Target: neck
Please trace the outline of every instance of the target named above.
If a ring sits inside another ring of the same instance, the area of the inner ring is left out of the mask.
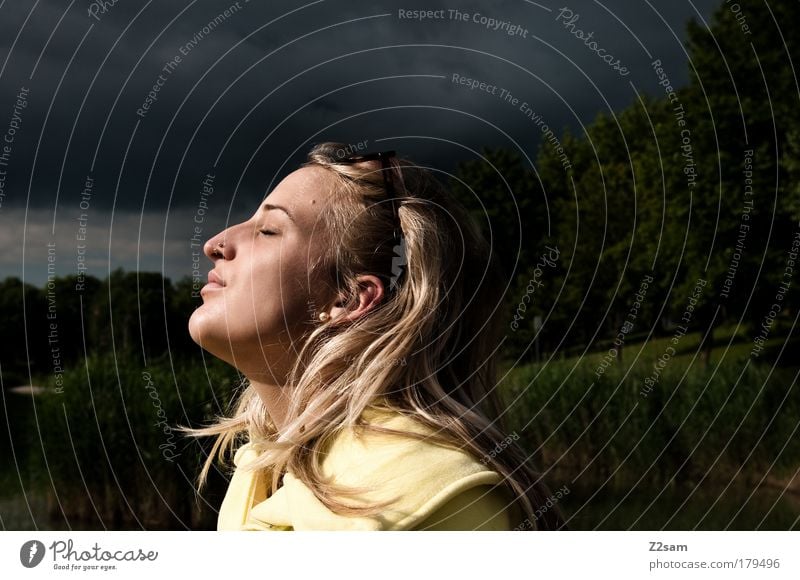
[[[272,421],[277,429],[281,431],[286,423],[289,404],[289,399],[286,395],[285,386],[265,378],[258,378],[256,379],[248,377],[250,384],[256,391],[266,408]]]
[[[251,360],[246,357],[241,357],[238,367],[254,389],[263,403],[276,429],[281,433],[287,423],[290,398],[287,391],[287,386],[292,361],[289,355],[290,349],[286,348],[273,348],[277,345],[268,345],[272,348],[261,347],[261,356]]]

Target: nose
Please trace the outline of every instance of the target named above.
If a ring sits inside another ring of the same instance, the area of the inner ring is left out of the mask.
[[[230,259],[233,251],[231,237],[227,235],[229,230],[225,230],[210,238],[204,245],[203,251],[205,255],[214,262],[221,258],[226,259]]]

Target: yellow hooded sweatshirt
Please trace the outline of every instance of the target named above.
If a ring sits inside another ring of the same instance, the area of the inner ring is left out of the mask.
[[[345,497],[345,503],[357,504],[398,498],[379,514],[367,517],[340,515],[330,510],[316,498],[310,489],[289,471],[284,476],[282,486],[269,496],[270,478],[268,473],[240,470],[259,455],[250,442],[238,448],[234,458],[235,469],[219,513],[217,530],[511,530],[522,522],[517,509],[511,505],[511,494],[501,485],[503,477],[467,452],[408,437],[368,432],[357,438],[351,429],[345,429],[335,438],[322,462],[323,475],[334,477],[333,483],[345,486],[368,486],[373,490],[360,497]],[[390,428],[428,434],[428,428],[410,417],[371,407],[363,413],[364,420]]]

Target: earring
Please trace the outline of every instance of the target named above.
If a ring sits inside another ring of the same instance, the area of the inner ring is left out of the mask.
[[[320,321],[325,322],[329,320],[330,316],[329,314],[325,312],[321,312],[318,317]]]

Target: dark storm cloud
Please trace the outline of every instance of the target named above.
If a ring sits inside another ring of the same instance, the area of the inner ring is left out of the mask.
[[[585,0],[563,3],[515,1],[424,5],[427,10],[443,10],[444,17],[422,21],[399,17],[399,11],[423,8],[406,2],[353,3],[328,1],[306,4],[282,2],[136,2],[120,0],[92,18],[89,2],[6,2],[0,11],[0,41],[4,63],[0,99],[0,131],[4,132],[21,88],[30,90],[11,153],[0,216],[30,219],[26,241],[36,249],[49,235],[74,255],[76,220],[87,213],[91,258],[132,268],[158,269],[180,276],[191,257],[188,242],[202,196],[202,180],[213,172],[215,187],[202,227],[206,238],[230,221],[247,216],[267,190],[300,162],[312,142],[334,139],[397,149],[424,163],[448,170],[483,146],[520,147],[533,159],[542,133],[531,120],[499,96],[451,82],[454,73],[506,90],[525,102],[557,132],[568,125],[576,133],[600,111],[616,111],[636,99],[636,92],[660,94],[649,63],[659,57],[675,84],[684,84],[689,74],[682,42],[688,18],[707,18],[718,2],[596,2]],[[631,71],[624,77],[605,64],[555,18],[564,6],[580,17],[575,24]],[[158,239],[163,251],[130,252],[141,239]],[[87,175],[94,181],[86,212],[79,206]],[[12,274],[21,256],[5,259],[0,274]],[[114,234],[111,211],[127,225]],[[115,239],[128,249],[108,258]],[[480,17],[508,24],[493,30]],[[132,239],[130,213],[141,223]],[[452,18],[451,8],[468,16],[466,21]],[[59,267],[71,271],[72,256]],[[511,25],[527,32],[509,35]]]

